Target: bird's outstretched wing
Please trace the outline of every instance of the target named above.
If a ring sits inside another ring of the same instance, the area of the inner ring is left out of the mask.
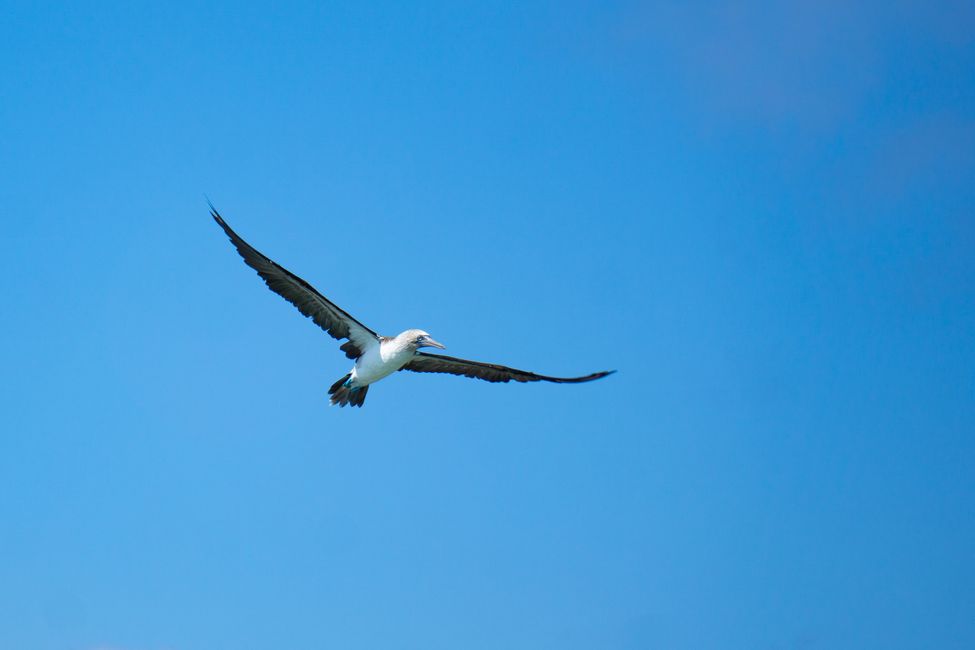
[[[271,290],[280,295],[292,304],[304,315],[311,318],[316,324],[336,339],[350,339],[339,348],[344,351],[347,357],[354,359],[362,355],[367,348],[379,343],[379,336],[322,295],[307,282],[282,267],[252,247],[231,229],[214,207],[210,204],[211,215],[228,236],[247,265],[256,270]]]
[[[417,372],[445,373],[485,380],[491,382],[507,382],[513,380],[519,382],[545,381],[559,383],[579,383],[595,380],[611,374],[616,371],[603,371],[580,377],[564,378],[541,375],[500,365],[473,361],[437,354],[418,352],[414,358],[401,369]]]

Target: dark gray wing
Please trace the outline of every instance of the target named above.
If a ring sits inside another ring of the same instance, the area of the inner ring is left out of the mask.
[[[279,265],[255,249],[235,233],[210,203],[211,215],[228,236],[247,265],[256,270],[271,290],[280,295],[292,304],[304,315],[311,318],[316,324],[336,339],[350,339],[339,348],[344,351],[347,357],[354,359],[362,355],[366,349],[379,343],[379,336],[323,296],[308,283]]]
[[[511,381],[524,382],[545,381],[559,383],[579,383],[595,380],[611,374],[616,371],[605,371],[579,377],[566,378],[546,376],[500,365],[467,360],[443,355],[421,352],[417,352],[416,356],[402,369],[416,372],[445,373],[485,380],[491,382],[506,382]]]

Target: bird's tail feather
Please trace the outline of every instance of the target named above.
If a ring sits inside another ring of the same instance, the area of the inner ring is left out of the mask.
[[[351,372],[334,383],[329,390],[330,400],[331,404],[343,407],[347,405],[362,407],[364,401],[369,387],[348,387],[347,382],[351,376]]]

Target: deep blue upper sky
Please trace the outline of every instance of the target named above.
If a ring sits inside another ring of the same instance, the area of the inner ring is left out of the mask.
[[[936,3],[605,3],[209,5],[205,6],[4,3],[0,32],[0,205],[2,237],[0,500],[0,647],[63,650],[236,650],[276,648],[968,649],[975,643],[975,10],[961,1]],[[351,366],[332,340],[261,284],[207,215],[205,193],[244,237],[379,332],[423,327],[455,354],[559,375],[618,368],[609,379],[585,385],[495,385],[454,377],[399,373],[373,387],[363,410],[329,408],[325,390]]]

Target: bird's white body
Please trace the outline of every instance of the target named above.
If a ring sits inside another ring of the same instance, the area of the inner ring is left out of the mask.
[[[412,344],[415,333],[419,330],[408,330],[395,337],[383,339],[370,347],[358,358],[351,372],[349,387],[363,387],[375,382],[401,369],[415,356],[416,346]]]

